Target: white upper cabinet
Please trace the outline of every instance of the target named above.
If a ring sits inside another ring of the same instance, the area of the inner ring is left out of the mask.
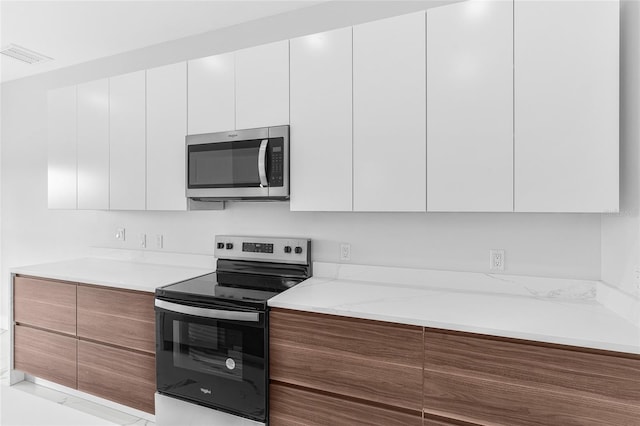
[[[507,212],[513,210],[513,3],[509,1],[492,0],[488,1],[470,1],[429,9],[427,13],[427,211]]]
[[[77,162],[78,184],[78,209],[109,209],[109,82],[107,78],[77,85]]]
[[[425,63],[425,12],[420,12],[355,26],[353,30],[353,183],[354,211],[426,211],[426,86]]]
[[[146,184],[146,87],[145,70],[110,78],[109,111],[110,145],[110,210],[145,210]]]
[[[291,125],[290,129],[291,143],[291,210],[304,211],[352,211],[352,28],[345,28],[324,33],[312,35],[291,40]]]
[[[188,61],[188,134],[197,134],[226,131],[235,129],[235,53],[229,53]]]
[[[76,86],[71,86],[48,91],[48,209],[77,209],[77,149],[76,94]]]
[[[147,70],[147,210],[186,210],[185,169],[185,139],[187,132],[187,69],[186,62],[183,62]]]
[[[517,1],[515,6],[515,210],[523,212],[616,212],[619,208],[619,5],[617,1]]]
[[[243,129],[282,125],[289,125],[289,41],[286,40],[242,50],[235,53],[235,69],[236,129]]]

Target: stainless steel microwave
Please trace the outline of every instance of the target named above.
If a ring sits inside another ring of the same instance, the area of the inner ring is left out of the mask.
[[[272,127],[186,136],[186,196],[191,199],[203,201],[242,200],[285,200],[289,198],[289,126]]]

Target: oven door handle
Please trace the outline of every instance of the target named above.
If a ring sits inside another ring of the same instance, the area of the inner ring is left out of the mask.
[[[258,169],[261,187],[267,187],[269,183],[267,178],[266,171],[266,152],[269,140],[267,139],[262,140],[259,148],[258,163]]]
[[[252,312],[232,311],[215,309],[203,308],[180,304],[165,301],[156,299],[155,304],[156,307],[169,311],[189,315],[209,318],[214,319],[218,319],[249,322],[259,322],[259,312]]]

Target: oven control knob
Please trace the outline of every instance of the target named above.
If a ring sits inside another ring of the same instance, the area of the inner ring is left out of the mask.
[[[295,249],[295,253],[297,254],[301,254],[303,250],[302,247],[298,246]]]
[[[225,363],[227,368],[230,370],[231,370],[235,369],[236,365],[235,361],[231,358],[227,358]]]
[[[226,243],[226,249],[233,249],[233,243]]]
[[[284,252],[287,253],[291,253],[292,249],[291,246],[285,246],[284,248]]]
[[[218,244],[217,242],[217,248],[220,249],[224,249],[225,245],[223,242],[219,242]]]

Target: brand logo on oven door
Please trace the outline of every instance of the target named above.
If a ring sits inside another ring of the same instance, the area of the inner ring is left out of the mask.
[[[200,388],[200,391],[204,394],[212,394],[212,391],[209,389],[204,388]]]

